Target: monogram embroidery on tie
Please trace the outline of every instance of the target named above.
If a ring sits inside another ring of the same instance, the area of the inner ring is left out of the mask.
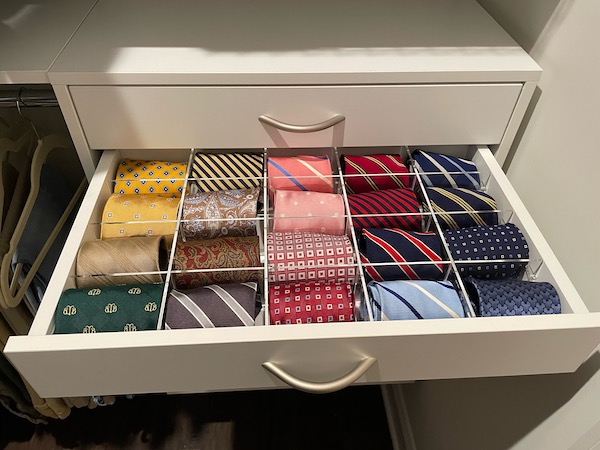
[[[157,310],[158,308],[157,304],[154,302],[150,302],[145,305],[144,310],[147,312],[153,312]]]
[[[114,303],[110,303],[105,306],[104,311],[107,314],[112,314],[117,312],[118,308],[116,304]]]
[[[76,307],[72,305],[67,305],[63,310],[63,315],[70,316],[74,315],[78,312],[77,311]]]
[[[128,294],[134,295],[138,295],[141,294],[142,290],[138,287],[136,287],[128,290]]]
[[[96,330],[94,326],[92,325],[88,325],[83,328],[83,333],[96,333]]]
[[[129,323],[125,325],[123,331],[127,332],[136,331],[137,331],[137,329],[136,325],[132,323]]]
[[[88,291],[88,295],[91,296],[96,296],[101,294],[102,293],[101,289],[96,288]]]

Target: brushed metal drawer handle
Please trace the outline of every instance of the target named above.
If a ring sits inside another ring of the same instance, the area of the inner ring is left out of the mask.
[[[297,389],[305,392],[319,394],[331,393],[342,389],[350,385],[359,378],[376,362],[376,358],[367,357],[361,361],[354,369],[338,379],[326,382],[312,382],[295,377],[273,362],[266,362],[262,364],[263,367],[284,382]]]
[[[266,115],[261,115],[258,119],[261,123],[266,124],[283,131],[298,133],[310,133],[324,130],[333,126],[345,120],[345,116],[341,115],[336,115],[322,122],[308,125],[298,125],[285,123]]]

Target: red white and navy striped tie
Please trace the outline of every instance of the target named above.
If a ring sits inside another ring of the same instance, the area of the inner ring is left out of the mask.
[[[408,279],[415,280],[421,279],[440,280],[444,277],[445,266],[442,262],[442,245],[439,236],[432,232],[414,232],[397,229],[363,229],[362,233],[364,244],[364,251],[361,255],[361,260],[365,268],[365,275],[368,282],[372,280],[379,281],[404,280]],[[386,265],[378,265],[382,262]]]

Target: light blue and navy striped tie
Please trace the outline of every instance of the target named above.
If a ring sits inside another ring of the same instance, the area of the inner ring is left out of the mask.
[[[370,282],[367,287],[370,296],[374,319],[378,321],[384,320],[438,319],[443,318],[463,318],[465,314],[457,292],[450,281],[428,281],[416,280],[414,281],[398,281]]]
[[[416,169],[421,173],[421,177],[425,185],[429,187],[437,187],[464,188],[476,190],[480,189],[480,178],[475,164],[470,161],[457,157],[425,152],[421,150],[416,150],[412,155]]]

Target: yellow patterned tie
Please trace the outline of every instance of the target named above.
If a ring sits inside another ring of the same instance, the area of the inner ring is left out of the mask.
[[[150,161],[123,159],[118,168],[115,183],[114,193],[121,194],[159,194],[180,197],[183,191],[184,181],[187,170],[187,163],[179,163],[160,161]]]
[[[113,194],[108,200],[104,208],[102,219],[101,234],[102,239],[122,237],[141,236],[169,236],[174,234],[180,198],[169,197],[153,194],[144,194],[140,195],[130,194]]]

